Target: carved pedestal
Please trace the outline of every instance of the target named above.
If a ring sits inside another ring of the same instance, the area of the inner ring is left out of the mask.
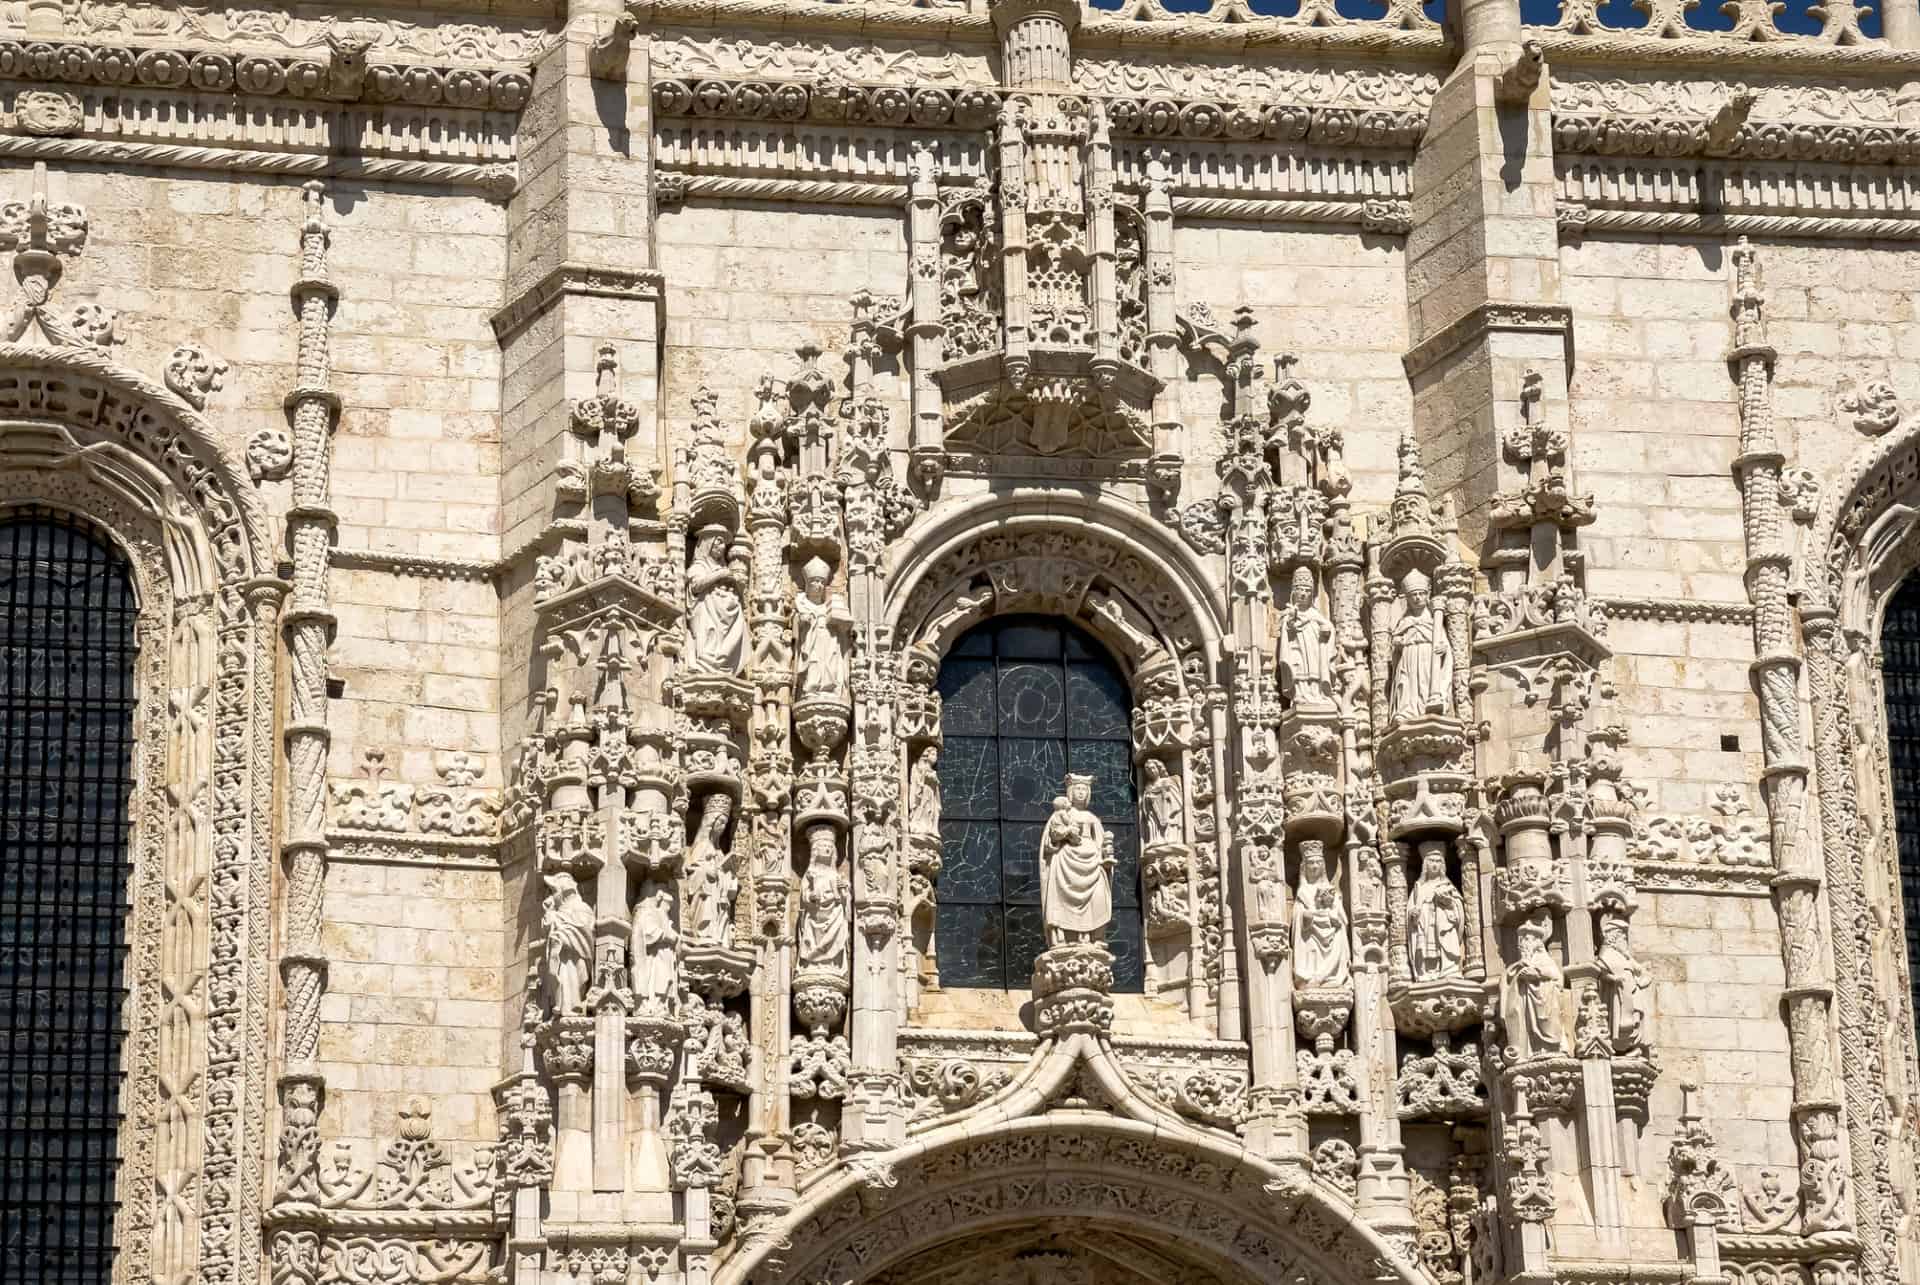
[[[1113,957],[1104,945],[1093,943],[1076,943],[1049,948],[1036,958],[1032,980],[1033,986],[1035,1030],[1044,1038],[1057,1038],[1076,1033],[1103,1035],[1111,1028],[1113,1013]]]

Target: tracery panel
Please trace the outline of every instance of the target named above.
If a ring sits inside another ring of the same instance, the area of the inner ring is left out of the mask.
[[[129,566],[111,549],[72,518],[33,517],[0,522],[0,1283],[68,1285],[108,1281],[112,1275],[119,1139],[126,936],[136,602]]]
[[[1038,859],[1043,829],[1069,772],[1093,777],[1092,809],[1114,842],[1114,916],[1108,932],[1117,990],[1139,992],[1144,978],[1138,861],[1137,806],[1132,767],[1130,701],[1125,677],[1097,641],[1065,621],[1035,616],[1005,616],[982,623],[956,641],[940,671],[943,749],[940,761],[942,863],[936,932],[941,980],[946,986],[1023,989],[1044,943]]]

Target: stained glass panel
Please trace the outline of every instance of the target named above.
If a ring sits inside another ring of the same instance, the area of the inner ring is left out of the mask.
[[[1044,947],[1038,855],[1042,829],[1070,769],[1094,776],[1093,810],[1105,823],[1114,843],[1114,920],[1109,932],[1119,991],[1140,991],[1144,983],[1129,693],[1124,677],[1096,640],[1063,622],[1041,617],[1011,617],[985,622],[957,640],[941,671],[943,746],[939,767],[942,795],[943,872],[939,881],[936,953],[943,985],[1025,989],[1034,959]]]
[[[1906,955],[1909,975],[1911,1012],[1920,1022],[1920,578],[1911,578],[1894,594],[1886,609],[1881,640],[1889,748]]]
[[[0,1285],[93,1285],[111,1280],[118,1140],[132,708],[135,602],[126,564],[78,524],[59,518],[0,521]]]

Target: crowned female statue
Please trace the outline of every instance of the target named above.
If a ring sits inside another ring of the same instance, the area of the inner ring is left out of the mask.
[[[1098,818],[1089,810],[1093,777],[1068,773],[1065,796],[1055,798],[1053,813],[1045,826],[1040,849],[1042,915],[1049,946],[1101,941],[1112,918],[1112,844]]]

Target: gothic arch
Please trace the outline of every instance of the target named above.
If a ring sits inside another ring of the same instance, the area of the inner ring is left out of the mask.
[[[1887,602],[1920,562],[1920,425],[1909,423],[1861,447],[1841,472],[1826,481],[1801,566],[1804,643],[1808,664],[1820,849],[1829,904],[1840,1071],[1851,1145],[1856,1215],[1862,1233],[1890,1265],[1920,1242],[1913,1214],[1913,1167],[1920,1155],[1916,1118],[1920,1100],[1913,1024],[1890,1012],[1892,982],[1915,963],[1904,956],[1883,694],[1878,665],[1880,633]],[[1892,1099],[1906,1100],[1896,1120]]]
[[[260,1275],[260,1218],[264,1208],[271,939],[274,637],[279,601],[257,496],[204,422],[170,392],[90,351],[0,344],[0,513],[54,509],[81,516],[123,554],[132,568],[137,600],[129,945],[115,1280],[194,1279],[238,1285]]]
[[[779,1225],[755,1235],[714,1275],[715,1285],[779,1280],[794,1285],[857,1285],[901,1279],[888,1274],[939,1246],[1021,1229],[1046,1226],[1127,1232],[1156,1246],[1170,1258],[1205,1267],[1224,1283],[1278,1285],[1414,1282],[1417,1278],[1388,1245],[1303,1172],[1274,1166],[1228,1140],[1072,1104],[1042,1115],[944,1126],[889,1154],[852,1158],[822,1176]],[[1063,1072],[1072,1070],[1073,1054],[1057,1049]]]

